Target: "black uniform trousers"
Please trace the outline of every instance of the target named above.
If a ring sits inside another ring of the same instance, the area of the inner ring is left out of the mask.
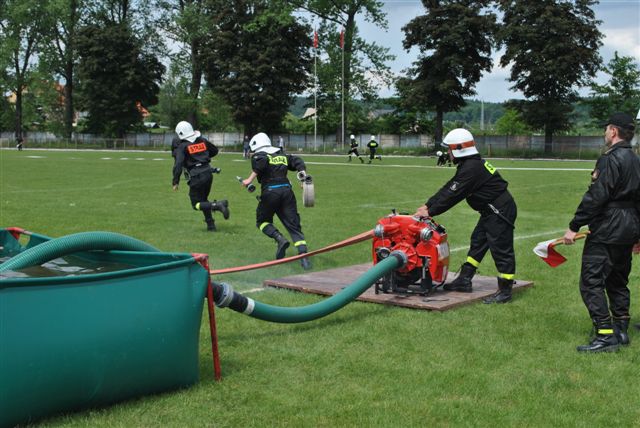
[[[208,198],[211,190],[213,178],[210,168],[207,168],[206,171],[191,175],[188,182],[189,188],[189,196],[193,209],[197,211],[196,205],[199,203],[208,202]],[[210,209],[203,209],[204,219],[208,221],[212,219],[212,214]]]
[[[264,230],[266,224],[272,224],[275,213],[289,233],[295,245],[299,247],[305,239],[301,229],[300,218],[297,209],[296,197],[290,186],[286,186],[271,188],[267,187],[263,187],[256,213],[256,223],[258,228],[269,234],[268,230]]]
[[[369,159],[372,160],[375,158],[376,154],[377,148],[369,148]]]
[[[351,148],[347,154],[348,155],[354,154],[355,156],[360,157],[357,146],[356,148]]]
[[[627,284],[632,262],[632,244],[620,245],[592,242],[588,237],[583,250],[580,280],[580,293],[592,319],[596,322],[601,321],[609,321],[611,315],[615,318],[629,318],[630,294]]]
[[[499,207],[496,207],[509,223],[498,215],[488,209],[482,213],[480,218],[472,233],[470,241],[470,248],[467,255],[479,264],[484,257],[487,251],[490,251],[498,271],[501,276],[507,279],[513,279],[512,275],[515,274],[515,261],[514,242],[513,238],[514,232],[513,223],[514,225],[517,215],[517,207],[514,200],[511,199]]]

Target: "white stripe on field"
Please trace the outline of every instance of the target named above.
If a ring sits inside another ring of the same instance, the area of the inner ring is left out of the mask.
[[[562,229],[558,230],[548,231],[534,234],[519,236],[514,236],[514,241],[518,240],[522,240],[541,237],[546,236],[553,235],[557,235],[558,233],[562,233],[566,231],[566,229]],[[458,247],[451,249],[450,248],[450,252],[455,252],[462,251],[469,248],[469,246],[465,246],[463,247]]]
[[[511,170],[534,171],[579,171],[583,172],[587,171],[589,172],[593,171],[593,168],[553,168],[531,167],[498,167],[497,170]],[[439,166],[419,165],[409,165],[389,164],[375,163],[374,167],[393,168],[407,168],[430,169],[448,170],[447,168]],[[369,166],[364,166],[357,163],[349,163],[345,162],[341,163],[337,162],[323,162],[305,161],[305,164],[318,165],[345,166],[350,167],[366,168]],[[236,159],[233,162],[246,162],[246,160]]]

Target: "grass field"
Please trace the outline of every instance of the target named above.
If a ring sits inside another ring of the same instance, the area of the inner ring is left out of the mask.
[[[582,244],[560,249],[569,261],[552,270],[531,252],[537,242],[562,235],[588,184],[594,162],[518,161],[496,159],[491,162],[509,182],[519,209],[516,232],[517,278],[535,281],[535,287],[515,294],[514,301],[506,305],[470,305],[442,314],[356,302],[325,318],[308,323],[288,325],[267,323],[227,310],[216,311],[224,381],[217,383],[212,380],[211,352],[205,313],[201,330],[200,383],[190,389],[143,398],[104,408],[61,416],[44,421],[47,426],[137,427],[142,426],[323,426],[640,426],[638,367],[640,334],[631,330],[632,345],[612,355],[580,355],[574,347],[587,342],[591,325],[577,287]],[[171,156],[167,153],[44,151],[1,151],[0,156],[0,226],[18,226],[54,237],[82,231],[103,230],[125,233],[169,252],[208,252],[213,269],[271,260],[276,246],[255,228],[255,198],[240,187],[234,176],[248,176],[251,166],[237,154],[222,154],[214,160],[223,172],[214,177],[213,197],[230,201],[231,218],[226,222],[217,214],[218,233],[206,233],[201,214],[190,209],[185,182],[176,193],[171,190]],[[393,208],[411,213],[455,173],[452,168],[435,168],[435,159],[387,157],[373,165],[345,162],[345,156],[305,156],[309,173],[315,177],[316,208],[300,208],[303,229],[313,250],[373,228],[377,220]],[[321,297],[281,290],[252,291],[266,279],[302,272],[297,262],[272,268],[228,275],[221,278],[260,302],[283,306],[301,306],[319,301]],[[469,236],[479,216],[463,203],[436,219],[448,228],[453,270],[465,259]],[[370,261],[370,243],[366,242],[314,257],[314,271]],[[632,316],[637,306],[638,268],[631,273]],[[489,254],[480,267],[481,275],[496,275]]]

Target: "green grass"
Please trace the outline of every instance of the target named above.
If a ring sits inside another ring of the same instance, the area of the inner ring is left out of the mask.
[[[588,185],[594,162],[528,161],[492,160],[508,181],[519,208],[516,232],[517,278],[535,281],[535,287],[515,294],[514,302],[502,306],[473,304],[443,314],[356,302],[327,317],[310,323],[287,325],[267,323],[227,310],[216,310],[223,378],[219,384],[212,380],[211,352],[205,315],[201,330],[200,383],[192,388],[44,420],[45,426],[328,426],[638,426],[640,422],[638,370],[640,334],[631,330],[631,346],[613,355],[579,355],[574,346],[586,343],[591,325],[577,288],[582,243],[560,250],[569,261],[553,270],[531,253],[535,243],[561,235]],[[234,176],[248,176],[250,165],[237,154],[223,154],[215,159],[223,174],[214,177],[213,197],[230,200],[231,220],[223,221],[217,213],[219,233],[206,233],[201,214],[190,209],[185,182],[176,194],[171,191],[171,159],[169,153],[146,153],[1,150],[0,155],[0,226],[18,226],[54,237],[82,231],[101,230],[115,231],[141,239],[165,251],[208,252],[213,269],[271,260],[276,246],[255,228],[255,198],[240,187]],[[387,157],[373,165],[347,164],[344,156],[305,156],[309,173],[315,177],[316,208],[300,208],[304,233],[312,250],[368,230],[392,208],[411,213],[453,175],[453,168],[432,168],[436,159]],[[464,259],[469,236],[479,216],[463,203],[437,219],[448,228],[454,271]],[[261,286],[262,280],[302,272],[297,262],[267,269],[221,276],[241,292]],[[370,261],[370,242],[313,257],[315,271]],[[299,306],[318,302],[321,297],[281,290],[267,290],[248,294],[261,302],[283,306]],[[480,275],[496,274],[489,254],[481,266]],[[629,282],[634,296],[637,291],[638,275],[635,269]],[[548,168],[574,169],[554,172]]]

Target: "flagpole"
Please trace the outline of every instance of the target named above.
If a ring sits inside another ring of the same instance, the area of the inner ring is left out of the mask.
[[[314,27],[314,151],[317,150],[317,115],[318,117],[317,110],[317,54],[318,44],[317,35],[317,31]]]
[[[341,118],[342,130],[341,135],[342,151],[344,151],[344,138],[345,134],[344,111],[344,27],[341,33],[340,43],[342,52],[342,79],[341,83],[342,91],[341,114]]]

